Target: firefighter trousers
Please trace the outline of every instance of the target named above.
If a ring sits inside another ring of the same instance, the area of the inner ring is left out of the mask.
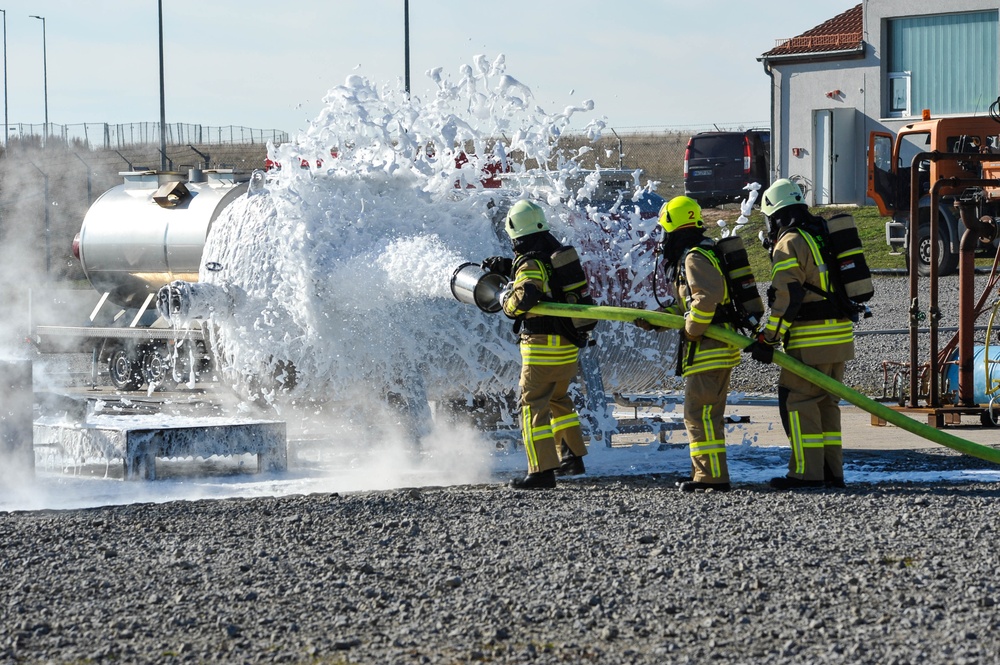
[[[568,452],[576,456],[585,456],[587,452],[582,433],[579,416],[568,393],[569,387],[577,372],[576,352],[572,354],[572,362],[550,364],[539,351],[539,343],[532,344],[534,352],[528,352],[526,345],[522,340],[522,366],[519,384],[521,396],[521,431],[528,463],[528,472],[533,473],[558,468],[562,456]]]
[[[684,420],[688,435],[693,481],[707,483],[729,483],[729,478],[725,442],[725,410],[732,368],[703,371],[688,375],[685,379]]]
[[[779,378],[779,409],[783,427],[790,441],[791,451],[788,476],[806,480],[843,479],[843,467],[841,413],[837,398],[809,381],[783,369]],[[839,382],[843,380],[846,362],[812,365],[810,366]]]

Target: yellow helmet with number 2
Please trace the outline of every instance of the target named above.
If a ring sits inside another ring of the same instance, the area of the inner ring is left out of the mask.
[[[519,200],[510,208],[505,221],[505,229],[510,239],[516,239],[531,234],[549,230],[549,226],[546,220],[544,212],[540,206],[528,200]]]
[[[703,222],[700,205],[692,198],[685,196],[678,196],[663,204],[660,210],[658,222],[668,234],[680,229],[689,227],[702,228]]]

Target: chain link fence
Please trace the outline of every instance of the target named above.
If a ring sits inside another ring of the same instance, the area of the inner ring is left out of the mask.
[[[54,123],[42,124],[28,124],[18,123],[8,125],[8,143],[21,143],[43,145],[48,141],[55,140],[84,149],[95,150],[118,150],[144,145],[159,145],[161,133],[159,122],[140,122],[136,123],[84,123],[63,125]],[[289,140],[289,133],[279,130],[265,130],[233,125],[225,126],[208,126],[186,123],[167,123],[163,133],[167,144],[202,144],[206,145],[283,143]]]

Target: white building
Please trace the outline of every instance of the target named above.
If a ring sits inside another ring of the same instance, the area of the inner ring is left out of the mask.
[[[811,205],[870,203],[866,196],[866,151],[869,131],[892,131],[919,118],[925,108],[934,116],[987,114],[1000,95],[1000,50],[997,45],[1000,4],[995,0],[867,0],[792,39],[778,39],[775,47],[758,58],[771,80],[772,108],[771,128],[772,178],[789,177],[801,182]]]

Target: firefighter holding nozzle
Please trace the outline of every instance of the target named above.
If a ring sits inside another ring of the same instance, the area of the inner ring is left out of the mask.
[[[519,383],[521,411],[520,415],[522,438],[528,462],[528,472],[525,477],[511,481],[511,487],[518,489],[552,488],[556,486],[556,476],[585,474],[583,458],[587,453],[579,417],[568,391],[577,372],[579,349],[587,343],[574,331],[570,319],[532,314],[529,310],[540,302],[561,300],[554,295],[552,256],[564,248],[550,232],[543,210],[533,202],[521,199],[512,206],[504,221],[504,227],[513,244],[515,258],[491,257],[482,262],[483,269],[506,276],[511,279],[500,295],[502,310],[508,318],[514,319],[514,333],[518,334],[522,363]]]
[[[696,201],[686,196],[679,196],[662,205],[658,220],[665,233],[662,245],[664,272],[673,285],[677,300],[665,308],[670,313],[683,315],[685,320],[678,360],[677,374],[685,378],[684,401],[684,421],[689,440],[692,476],[678,481],[678,489],[687,492],[702,490],[727,491],[731,488],[726,454],[724,417],[732,370],[740,361],[740,349],[704,336],[710,323],[733,329],[730,313],[731,295],[712,239],[705,237],[701,208]],[[659,330],[643,319],[634,321],[643,330]]]

